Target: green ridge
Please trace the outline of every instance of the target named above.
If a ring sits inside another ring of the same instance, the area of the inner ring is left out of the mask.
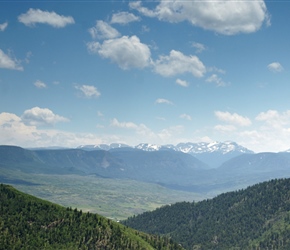
[[[0,184],[0,249],[99,249],[181,249],[181,247],[171,241],[170,239],[147,234],[134,230],[97,214],[84,213],[80,210],[70,208],[66,208],[21,192],[11,186]]]
[[[290,179],[278,179],[258,184],[243,190],[222,194],[214,198],[194,203],[184,202],[162,207],[152,212],[146,212],[140,215],[132,217],[122,223],[126,225],[145,232],[155,234],[170,236],[174,241],[179,242],[187,249],[272,249],[290,249]]]

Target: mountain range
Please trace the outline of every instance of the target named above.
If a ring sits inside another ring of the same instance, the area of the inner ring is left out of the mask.
[[[78,148],[86,150],[107,150],[125,148],[139,149],[145,151],[150,151],[171,150],[190,154],[207,164],[211,168],[216,168],[220,166],[224,162],[236,156],[243,154],[253,154],[254,152],[234,142],[228,141],[224,142],[213,142],[209,143],[205,142],[194,143],[190,142],[184,143],[180,143],[176,145],[169,144],[165,145],[161,145],[145,143],[141,143],[137,145],[132,147],[126,144],[117,143],[107,144],[85,145],[79,146]]]
[[[160,146],[152,144],[140,144],[134,147],[116,143],[110,145],[100,144],[102,145],[81,146],[75,149],[25,149],[13,146],[0,146],[0,180],[5,177],[1,173],[1,169],[12,169],[28,173],[59,174],[93,175],[104,178],[128,179],[158,184],[167,188],[213,195],[226,191],[234,190],[274,178],[290,177],[290,152],[272,153],[255,153],[233,142],[225,142],[223,143],[182,143],[175,146],[171,145]]]

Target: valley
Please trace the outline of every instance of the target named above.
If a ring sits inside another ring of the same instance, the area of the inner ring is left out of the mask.
[[[0,182],[11,186],[23,192],[68,208],[105,217],[111,221],[118,221],[141,232],[157,235],[157,240],[167,236],[180,246],[186,249],[252,249],[268,247],[286,249],[290,244],[287,238],[289,230],[289,197],[290,152],[270,153],[255,153],[239,148],[237,144],[229,143],[220,144],[204,146],[205,150],[194,156],[192,151],[186,153],[169,146],[142,145],[135,148],[116,144],[112,147],[102,145],[105,149],[93,147],[84,147],[73,149],[28,149],[12,146],[0,146]],[[217,168],[211,161],[222,162]],[[162,244],[172,244],[165,239]],[[202,156],[207,159],[207,163],[201,160]],[[101,244],[97,239],[94,244]],[[95,238],[91,237],[87,244]],[[194,144],[189,144],[192,150]],[[127,244],[128,240],[121,240]],[[113,244],[110,240],[107,244]]]
[[[214,197],[222,193],[242,189],[251,185],[276,178],[285,178],[290,177],[290,153],[285,152],[277,153],[260,153],[256,154],[232,142],[206,144],[202,143],[195,143],[161,146],[146,144],[138,145],[134,147],[122,144],[83,146],[76,149],[25,149],[13,146],[0,146],[0,179],[2,183],[10,184],[22,191],[64,206],[76,207],[85,211],[95,212],[115,220],[123,220],[130,216],[153,210],[164,205],[184,201],[195,202]],[[222,162],[219,167],[214,166],[213,161]],[[207,164],[200,159],[207,158]]]
[[[201,200],[205,197],[197,193],[174,190],[152,183],[148,183],[131,180],[104,178],[93,176],[71,175],[30,174],[14,171],[10,171],[1,169],[1,173],[0,182],[12,185],[16,188],[24,192],[49,201],[68,207],[76,208],[91,212],[100,214],[116,221],[125,219],[130,216],[144,212],[153,210],[161,206],[181,201],[186,201]]]

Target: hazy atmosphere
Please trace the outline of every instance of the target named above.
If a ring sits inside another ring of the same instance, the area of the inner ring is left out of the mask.
[[[13,1],[0,1],[0,144],[17,145],[24,147],[43,147],[52,146],[75,147],[80,145],[119,142],[134,145],[144,142],[160,144],[175,144],[182,142],[234,141],[255,152],[268,151],[283,151],[290,148],[290,110],[289,53],[290,35],[289,28],[290,18],[289,14],[290,2],[284,1],[104,1]]]

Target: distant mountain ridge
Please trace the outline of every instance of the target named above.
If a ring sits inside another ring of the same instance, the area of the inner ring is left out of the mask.
[[[172,149],[170,145],[161,148],[151,144],[142,144],[137,148],[129,147],[123,144],[113,144],[110,149],[104,145],[99,146],[84,147],[76,149],[51,149],[29,150],[13,146],[0,146],[0,181],[8,179],[1,172],[6,170],[21,171],[26,173],[43,174],[63,174],[94,175],[105,178],[128,179],[158,184],[167,188],[178,190],[194,192],[214,196],[224,191],[236,190],[263,181],[269,180],[273,178],[281,178],[290,177],[290,153],[261,153],[255,154],[242,148],[239,149],[239,145],[232,142],[227,143],[203,144],[195,145],[199,151],[203,151],[203,153],[194,154],[186,153]],[[188,152],[193,149],[193,145],[189,144],[178,145]],[[143,150],[148,147],[151,150]],[[107,148],[107,150],[99,148]]]
[[[146,151],[122,147],[109,150],[89,150],[75,149],[53,150],[29,150],[13,146],[0,146],[0,168],[19,170],[29,173],[42,173],[90,175],[95,175],[108,178],[134,179],[140,181],[159,183],[159,182],[168,184],[173,183],[181,185],[184,181],[184,177],[188,177],[195,176],[197,172],[208,169],[208,166],[191,155],[175,151]]]
[[[146,143],[141,143],[135,146],[130,146],[126,144],[120,143],[103,144],[87,145],[82,145],[77,148],[90,150],[97,149],[108,150],[118,148],[127,147],[134,148],[146,151],[155,151],[169,149],[176,151],[180,151],[184,153],[197,154],[208,153],[219,152],[223,154],[226,154],[234,151],[242,153],[254,153],[254,152],[234,142],[230,141],[223,142],[210,142],[212,143],[205,142],[191,143],[193,142],[181,143],[176,145],[170,144],[163,145]]]
[[[77,147],[84,150],[109,150],[119,148],[130,148],[153,152],[151,151],[170,150],[186,153],[192,155],[198,159],[204,162],[212,168],[216,168],[220,166],[224,162],[232,158],[242,154],[254,154],[254,152],[234,142],[230,141],[223,142],[210,142],[212,143],[205,142],[191,143],[193,142],[181,143],[174,145],[170,144],[164,145],[153,144],[147,143],[141,143],[135,146],[130,146],[126,144],[118,143],[106,144],[84,145]]]

